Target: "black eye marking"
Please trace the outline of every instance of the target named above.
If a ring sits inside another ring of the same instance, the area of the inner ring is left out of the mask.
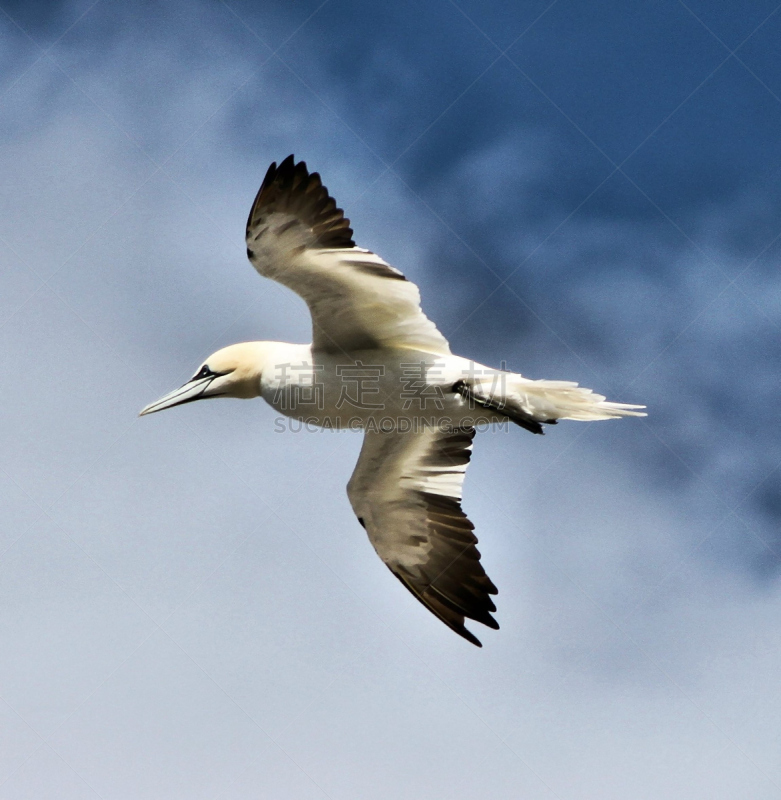
[[[194,376],[192,380],[202,379],[216,375],[210,369],[207,365],[203,365],[200,371]]]

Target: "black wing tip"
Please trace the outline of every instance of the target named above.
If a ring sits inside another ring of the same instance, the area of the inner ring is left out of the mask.
[[[464,605],[451,598],[432,584],[422,595],[427,602],[433,600],[432,591],[436,594],[436,601],[458,617],[462,624],[466,617],[495,630],[499,629],[498,624],[488,609],[496,611],[495,605],[491,602],[489,597],[484,598],[486,602],[484,606],[474,604],[470,606]]]
[[[446,620],[442,620],[453,630],[465,639],[478,647],[482,647],[482,643],[463,624],[451,624]],[[489,614],[488,614],[486,619],[475,620],[493,630],[499,630],[500,627],[497,621]]]
[[[494,630],[499,630],[500,628],[499,624],[491,615],[490,620],[490,624],[489,622],[485,622],[482,624],[488,625],[486,626]]]
[[[462,626],[460,630],[456,628],[451,626],[451,628],[463,638],[467,641],[479,648],[482,648],[483,646],[480,640],[475,637],[469,630]]]
[[[465,616],[461,610],[456,610],[449,602],[443,603],[442,598],[433,596],[428,592],[420,592],[398,572],[386,563],[391,572],[414,597],[441,621],[457,634],[472,644],[480,648],[483,646],[480,640],[470,631],[464,625]],[[492,629],[499,630],[499,625],[490,614],[485,614],[487,618],[477,619],[470,617]]]
[[[285,211],[295,214],[306,225],[311,228],[316,238],[316,246],[335,249],[356,247],[352,238],[353,232],[350,223],[322,183],[319,173],[309,171],[305,161],[296,162],[294,154],[290,154],[277,165],[275,161],[271,163],[251,208],[247,223],[247,237],[263,217],[263,211]]]
[[[452,630],[464,639],[477,647],[481,648],[483,647],[482,643],[465,625],[454,620],[452,621],[439,617]],[[498,629],[498,625],[494,628],[494,626],[484,622],[489,628]]]

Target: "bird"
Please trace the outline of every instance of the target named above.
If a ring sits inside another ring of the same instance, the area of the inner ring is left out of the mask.
[[[504,369],[496,369],[453,354],[447,340],[421,309],[419,287],[375,253],[355,245],[350,221],[322,183],[321,176],[290,155],[279,163],[272,162],[251,207],[246,228],[247,257],[259,274],[287,286],[305,300],[312,318],[312,343],[300,344],[266,341],[238,343],[221,349],[207,358],[185,384],[142,409],[140,416],[215,396],[248,399],[260,397],[285,417],[323,428],[364,430],[362,448],[346,490],[351,507],[380,559],[410,592],[444,624],[475,646],[483,645],[465,625],[467,619],[498,630],[493,597],[498,591],[481,564],[474,527],[461,507],[463,481],[478,428],[511,422],[536,435],[562,419],[585,421],[644,415],[644,406],[612,402],[574,382],[530,379]]]

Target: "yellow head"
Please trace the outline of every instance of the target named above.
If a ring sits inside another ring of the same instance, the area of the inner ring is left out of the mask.
[[[191,379],[180,387],[147,406],[140,412],[141,416],[193,401],[213,397],[229,397],[249,399],[260,396],[263,366],[266,360],[270,343],[264,342],[248,342],[229,346],[214,353],[202,364]]]

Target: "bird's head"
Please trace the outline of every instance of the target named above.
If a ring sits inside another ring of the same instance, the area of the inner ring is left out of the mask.
[[[141,416],[197,400],[214,397],[254,398],[261,394],[261,375],[266,353],[265,342],[251,342],[232,345],[217,351],[206,359],[191,379],[180,387],[148,405],[140,412]]]

